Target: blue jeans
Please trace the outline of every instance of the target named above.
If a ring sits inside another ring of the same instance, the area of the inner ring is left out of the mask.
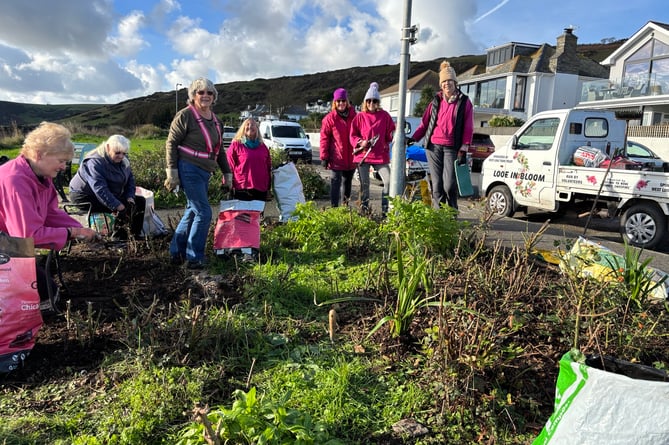
[[[331,187],[331,195],[330,193],[332,207],[335,207],[339,206],[341,196],[343,191],[344,205],[348,205],[350,199],[352,186],[352,181],[355,171],[356,170],[331,170],[331,179],[330,183]],[[343,183],[341,182],[343,177]]]
[[[212,210],[208,198],[208,184],[212,174],[188,162],[179,160],[178,167],[180,183],[187,199],[187,203],[183,216],[175,230],[170,246],[170,256],[179,257],[187,261],[194,262],[205,260],[205,248],[212,218]]]
[[[440,145],[432,145],[432,150],[426,150],[426,155],[431,178],[432,192],[432,204],[434,208],[438,209],[443,202],[454,209],[458,208],[457,197],[458,199],[458,191],[455,173],[454,161],[457,159],[458,151],[455,147],[448,147]]]

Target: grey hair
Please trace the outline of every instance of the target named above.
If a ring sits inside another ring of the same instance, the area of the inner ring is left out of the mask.
[[[187,103],[188,105],[192,104],[197,93],[197,91],[201,90],[214,92],[213,100],[212,105],[216,103],[218,97],[218,93],[213,82],[207,78],[201,77],[192,82],[188,88],[188,96]]]
[[[99,145],[98,145],[96,149],[87,155],[88,156],[94,152],[103,157],[108,156],[106,149],[107,146],[109,146],[111,150],[118,149],[123,150],[129,152],[130,148],[130,140],[124,136],[119,134],[112,135],[105,141]],[[126,167],[129,166],[129,161],[127,157],[124,157],[122,162]]]

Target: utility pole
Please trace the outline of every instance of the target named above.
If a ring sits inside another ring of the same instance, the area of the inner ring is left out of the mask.
[[[406,91],[410,60],[409,46],[417,41],[416,34],[417,30],[417,26],[411,26],[411,14],[412,0],[404,0],[404,23],[402,28],[401,47],[401,53],[398,98],[398,107],[397,126],[394,139],[392,152],[391,169],[390,188],[389,193],[391,197],[400,196],[403,194],[405,183],[406,145],[404,129],[405,127]]]
[[[176,83],[175,86],[175,115],[178,111],[178,91],[179,87],[184,86],[180,83]]]

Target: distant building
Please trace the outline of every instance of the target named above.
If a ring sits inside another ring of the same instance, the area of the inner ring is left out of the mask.
[[[413,116],[413,111],[417,102],[419,101],[423,90],[426,86],[431,86],[435,93],[439,90],[438,79],[439,81],[438,73],[432,70],[428,70],[407,80],[407,89],[405,107],[405,116]],[[399,99],[399,84],[396,84],[380,91],[381,101],[382,108],[390,113],[394,117],[398,117]]]

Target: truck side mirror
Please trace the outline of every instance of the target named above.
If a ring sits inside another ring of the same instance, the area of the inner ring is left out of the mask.
[[[269,136],[269,132],[266,131],[263,135],[263,138],[270,139],[271,139],[270,134]]]
[[[513,135],[511,139],[511,147],[513,150],[517,150],[518,148],[518,139],[517,135]]]

